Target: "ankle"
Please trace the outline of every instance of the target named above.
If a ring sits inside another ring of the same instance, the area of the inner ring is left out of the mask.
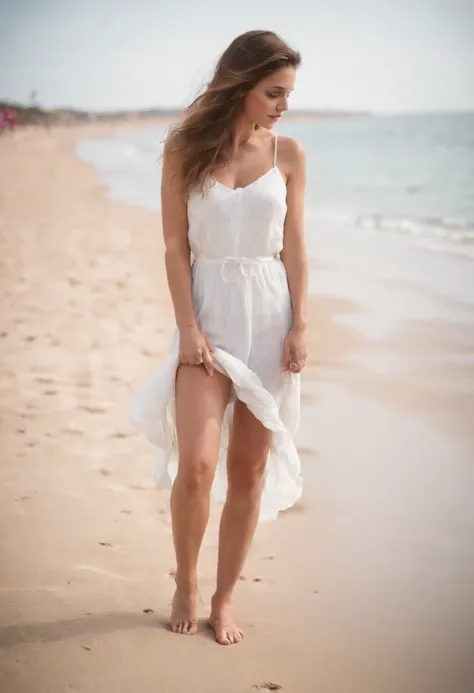
[[[192,597],[197,593],[197,576],[181,576],[177,571],[175,578],[175,580],[177,591],[184,595]]]
[[[232,595],[228,593],[223,593],[221,594],[217,592],[211,597],[211,608],[213,612],[218,612],[226,608],[230,607]]]

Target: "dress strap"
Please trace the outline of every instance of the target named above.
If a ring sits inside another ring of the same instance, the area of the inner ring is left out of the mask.
[[[273,165],[274,169],[276,167],[277,157],[277,151],[278,135],[275,135],[274,140],[274,158]]]

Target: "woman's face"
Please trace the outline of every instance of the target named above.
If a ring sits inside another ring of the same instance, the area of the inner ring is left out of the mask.
[[[293,67],[285,67],[277,70],[267,77],[262,80],[251,90],[245,95],[244,102],[245,113],[251,120],[261,127],[271,129],[279,120],[284,112],[288,110],[288,99],[290,94],[293,90],[296,76],[296,69]]]

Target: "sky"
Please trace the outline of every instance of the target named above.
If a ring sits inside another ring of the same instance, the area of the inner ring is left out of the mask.
[[[303,55],[291,104],[299,108],[331,108],[394,112],[474,110],[474,0],[29,0],[27,0],[0,0],[0,98],[26,103],[32,90],[38,91],[38,101],[46,107],[72,107],[96,110],[183,106],[193,99],[208,79],[219,55],[236,35],[253,28],[274,30]]]

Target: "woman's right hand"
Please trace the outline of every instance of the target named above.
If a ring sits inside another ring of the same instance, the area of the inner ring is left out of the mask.
[[[212,358],[213,348],[205,334],[196,327],[180,330],[180,339],[179,356],[181,364],[196,365],[203,364],[208,375],[214,375],[214,368]]]

